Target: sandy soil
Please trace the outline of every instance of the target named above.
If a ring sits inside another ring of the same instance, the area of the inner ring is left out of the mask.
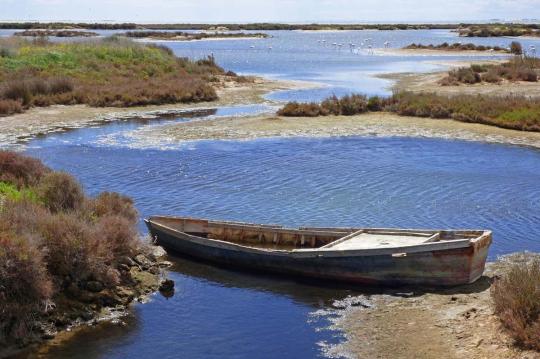
[[[136,117],[153,117],[165,114],[172,114],[190,109],[203,109],[242,104],[248,104],[269,102],[262,97],[271,91],[299,88],[306,88],[316,86],[312,83],[270,80],[259,78],[255,78],[253,83],[245,83],[223,82],[217,89],[220,99],[216,101],[193,104],[182,104],[121,108],[109,107],[97,108],[84,105],[66,106],[53,106],[45,108],[34,108],[24,113],[0,118],[0,146],[4,146],[22,142],[36,136],[72,128],[78,128],[97,123]]]
[[[540,149],[540,133],[509,130],[478,124],[463,123],[450,120],[437,120],[421,118],[399,116],[388,113],[372,113],[354,116],[332,116],[309,118],[302,118],[267,116],[219,118],[208,120],[149,127],[132,133],[133,139],[140,145],[172,144],[182,141],[217,139],[247,139],[271,137],[321,137],[366,135],[373,136],[405,136],[471,140],[532,146]]]
[[[474,284],[447,290],[432,292],[406,291],[375,295],[368,298],[372,306],[366,309],[361,306],[350,307],[346,314],[336,321],[335,326],[346,333],[347,341],[331,349],[329,354],[342,355],[352,358],[447,358],[500,359],[521,358],[536,359],[540,358],[540,353],[515,348],[513,341],[503,329],[493,312],[490,294],[490,287],[494,276],[502,273],[504,266],[503,262],[488,263],[484,276]]]
[[[490,51],[467,50],[465,51],[443,50],[431,49],[416,49],[382,48],[377,49],[373,49],[374,55],[399,56],[454,56],[459,57],[476,56],[476,57],[480,56],[484,57],[489,56],[496,56],[498,57],[506,55],[511,56],[504,52]]]

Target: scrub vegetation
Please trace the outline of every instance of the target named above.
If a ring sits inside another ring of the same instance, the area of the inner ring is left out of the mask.
[[[455,51],[490,51],[505,52],[509,53],[511,50],[496,46],[492,46],[476,45],[472,43],[465,43],[467,44],[460,43],[456,43],[450,44],[446,42],[438,45],[428,44],[430,45],[417,44],[413,43],[403,48],[406,49],[423,49],[432,50]]]
[[[91,310],[98,312],[100,308],[122,303],[121,293],[130,293],[125,288],[132,288],[135,283],[129,267],[124,264],[147,248],[139,239],[136,225],[138,216],[131,199],[116,193],[102,193],[93,198],[87,196],[78,182],[67,173],[53,171],[38,160],[12,152],[0,151],[0,348],[10,344],[25,345],[36,334],[40,336],[46,333],[43,322],[52,322],[52,326],[60,327],[81,316],[88,316],[84,305],[90,305]]]
[[[370,112],[386,111],[405,116],[427,117],[437,119],[445,118],[465,122],[478,123],[511,129],[527,131],[540,131],[540,99],[515,96],[497,97],[479,95],[475,96],[464,95],[448,96],[424,93],[401,92],[388,97],[368,97],[356,94],[339,98],[335,96],[326,99],[320,103],[307,103],[289,102],[276,113],[281,116],[302,117],[310,117],[334,115],[350,116]]]
[[[468,67],[463,67],[450,71],[447,76],[440,80],[440,84],[444,86],[454,86],[463,84],[492,83],[498,84],[504,81],[509,81],[513,82],[518,81],[537,82],[540,74],[540,59],[517,56],[505,63],[494,65],[481,65],[475,64]]]
[[[161,46],[138,44],[124,38],[112,37],[93,41],[70,43],[51,43],[42,37],[32,41],[12,37],[0,40],[0,114],[7,115],[23,111],[34,106],[47,106],[55,104],[86,104],[99,107],[106,106],[122,107],[209,101],[217,99],[216,91],[211,84],[220,75],[237,78],[234,73],[225,73],[223,69],[216,64],[213,57],[196,61],[176,57],[170,49]]]
[[[501,278],[497,279],[491,289],[491,294],[494,304],[495,312],[500,319],[502,324],[514,339],[518,345],[532,350],[540,351],[540,259],[537,258],[530,261],[520,262],[512,264],[507,272]]]

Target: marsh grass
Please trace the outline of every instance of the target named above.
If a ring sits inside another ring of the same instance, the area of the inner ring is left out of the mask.
[[[464,122],[479,123],[517,130],[534,131],[540,131],[540,99],[516,96],[498,97],[461,95],[453,96],[447,96],[425,93],[400,92],[387,98],[375,97],[368,98],[361,95],[351,95],[340,98],[333,96],[326,99],[319,104],[315,103],[304,103],[292,102],[287,104],[276,113],[281,116],[299,117],[304,116],[311,117],[331,115],[354,115],[369,112],[387,111],[406,116],[427,117],[437,119],[447,118]]]
[[[33,106],[46,106],[56,104],[88,104],[92,106],[134,106],[209,101],[217,99],[217,95],[210,83],[210,77],[225,73],[211,57],[197,61],[192,61],[185,58],[178,58],[167,48],[160,46],[138,44],[124,38],[112,37],[103,40],[69,43],[51,43],[44,39],[29,41],[9,38],[0,40],[0,48],[6,56],[0,56],[0,115],[16,113]]]

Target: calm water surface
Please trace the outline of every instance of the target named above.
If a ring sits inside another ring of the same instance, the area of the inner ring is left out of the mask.
[[[178,144],[166,148],[130,146],[129,131],[174,121],[204,120],[205,116],[240,115],[267,110],[264,105],[246,105],[164,119],[120,122],[46,136],[29,142],[26,152],[42,159],[53,168],[69,171],[79,178],[91,195],[106,190],[118,191],[133,197],[142,217],[154,214],[181,214],[193,216],[291,225],[416,227],[437,228],[489,228],[494,230],[494,241],[489,258],[521,250],[540,251],[540,151],[521,147],[459,141],[404,138],[269,139],[249,141],[203,141]],[[174,297],[167,299],[157,295],[147,304],[136,306],[125,327],[109,324],[83,331],[62,346],[52,348],[47,356],[53,358],[146,358],[150,357],[183,358],[310,358],[323,355],[324,345],[338,342],[343,339],[340,333],[327,329],[329,316],[316,314],[332,307],[333,302],[362,292],[358,289],[329,288],[277,278],[244,274],[172,257],[175,264],[169,275],[176,281],[177,291]],[[446,31],[374,31],[333,33],[273,32],[272,39],[168,43],[177,54],[197,58],[212,52],[223,66],[242,73],[262,74],[278,78],[318,81],[325,86],[318,89],[270,94],[275,99],[319,99],[323,96],[358,91],[374,94],[387,93],[388,82],[373,77],[377,72],[426,71],[448,57],[406,58],[394,56],[376,56],[349,50],[348,43],[371,37],[376,45],[389,40],[392,46],[399,47],[412,42],[434,43],[458,41],[453,33]],[[511,39],[472,39],[476,43],[507,44]],[[345,43],[341,50],[322,45],[317,41]]]

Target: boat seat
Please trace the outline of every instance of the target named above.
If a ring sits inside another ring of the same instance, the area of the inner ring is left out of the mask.
[[[339,240],[333,242],[323,247],[323,249],[342,250],[369,249],[410,246],[439,241],[440,239],[440,233],[412,233],[372,232],[358,231]]]

